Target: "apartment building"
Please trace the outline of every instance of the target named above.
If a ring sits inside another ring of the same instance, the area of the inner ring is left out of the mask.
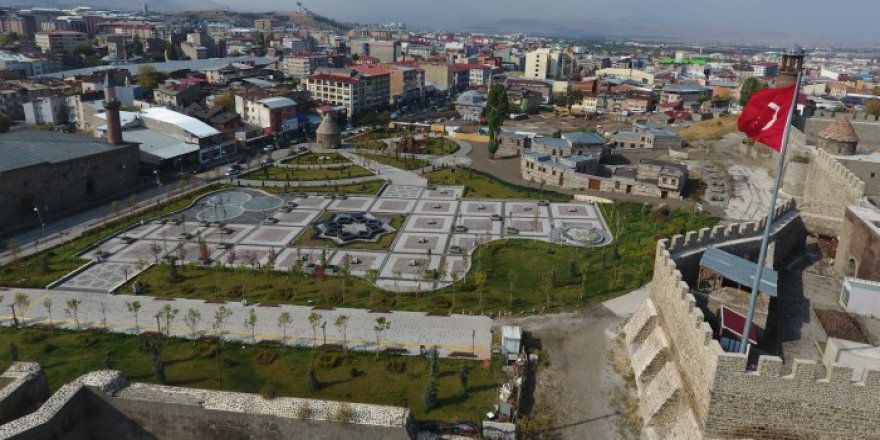
[[[321,67],[330,67],[330,55],[318,52],[301,52],[285,57],[282,66],[282,70],[286,75],[298,78],[303,78],[313,74],[315,70]]]
[[[279,133],[294,130],[298,127],[296,116],[297,103],[291,98],[280,96],[263,97],[266,94],[255,92],[244,92],[235,94],[235,110],[241,117],[243,121],[262,128],[264,134]]]
[[[425,75],[423,70],[405,66],[393,65],[388,65],[387,69],[390,75],[389,80],[389,91],[391,101],[396,103],[420,100],[425,96]]]
[[[527,53],[526,57],[524,75],[524,79],[537,79],[541,80],[552,79],[560,74],[561,53],[549,48],[541,48]]]
[[[383,107],[389,105],[390,95],[390,73],[384,68],[380,70],[362,65],[355,69],[319,68],[316,72],[305,79],[306,87],[312,99],[316,101],[345,107],[348,115],[353,116],[367,110]]]
[[[39,32],[35,34],[35,43],[45,53],[50,53],[62,51],[69,54],[73,54],[77,48],[82,46],[89,47],[90,43],[87,34],[82,32],[58,30],[58,31]]]
[[[369,46],[369,55],[376,58],[383,63],[392,63],[397,61],[400,57],[402,52],[401,49],[401,43],[398,41],[371,41],[367,43]]]

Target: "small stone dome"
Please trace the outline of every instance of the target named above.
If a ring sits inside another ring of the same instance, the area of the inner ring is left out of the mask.
[[[844,116],[838,116],[833,123],[817,134],[817,143],[819,147],[833,154],[842,155],[851,155],[855,153],[859,140],[858,136],[848,118]]]
[[[341,143],[341,132],[333,117],[332,113],[329,112],[324,114],[323,120],[316,131],[317,141],[317,147],[323,149],[338,148]]]

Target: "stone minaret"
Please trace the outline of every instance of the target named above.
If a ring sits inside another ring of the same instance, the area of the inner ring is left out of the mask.
[[[104,83],[104,91],[105,95],[104,106],[106,116],[107,134],[107,140],[109,144],[118,145],[123,143],[119,109],[121,105],[116,96],[115,89],[115,82],[113,78],[114,71],[108,71]]]
[[[793,139],[791,138],[785,162],[781,190],[786,194],[797,197],[803,196],[806,180],[809,174],[812,160],[812,153]],[[775,88],[783,88],[793,86],[796,81],[798,73],[803,70],[804,50],[798,45],[794,45],[785,51],[779,71]]]
[[[791,86],[796,82],[797,74],[803,69],[804,51],[799,45],[794,45],[785,51],[779,71],[777,79],[777,88],[783,88]]]

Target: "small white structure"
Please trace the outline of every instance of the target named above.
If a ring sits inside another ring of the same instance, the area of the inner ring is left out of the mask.
[[[835,338],[828,338],[822,360],[826,367],[830,368],[835,365],[853,368],[853,376],[851,380],[857,381],[861,379],[864,368],[876,369],[880,367],[880,348],[872,345]]]
[[[880,282],[870,281],[856,278],[846,277],[844,281],[839,300],[841,305],[849,312],[861,315],[875,317],[880,317]]]
[[[517,361],[521,348],[522,331],[520,326],[503,325],[502,328],[502,339],[501,348],[504,359],[508,362]]]

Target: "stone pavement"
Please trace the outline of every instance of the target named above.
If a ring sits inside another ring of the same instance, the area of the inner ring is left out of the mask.
[[[355,196],[334,199],[321,196],[271,195],[252,189],[229,190],[203,197],[188,210],[167,219],[135,226],[106,241],[86,256],[101,260],[80,272],[71,274],[56,288],[101,293],[110,293],[149,266],[170,255],[185,262],[198,263],[204,252],[215,265],[265,267],[273,250],[277,254],[273,268],[285,271],[297,263],[317,264],[323,252],[331,264],[349,263],[352,274],[363,277],[370,269],[379,271],[378,287],[400,292],[430,291],[449,285],[455,277],[462,278],[470,266],[468,254],[482,243],[509,238],[525,238],[584,246],[600,246],[610,243],[611,235],[597,206],[587,203],[551,203],[545,206],[530,200],[461,199],[464,188],[452,186],[429,188],[407,185],[388,185],[380,196]],[[379,217],[394,215],[407,216],[388,249],[358,249],[356,242],[344,248],[293,245],[314,221],[329,212],[369,212]],[[578,242],[591,234],[600,242]],[[221,228],[212,223],[218,221],[226,224]],[[443,275],[434,279],[436,270]]]
[[[144,296],[98,294],[56,290],[16,289],[16,293],[23,292],[31,299],[31,305],[24,315],[18,312],[18,318],[27,325],[48,324],[49,319],[43,303],[47,298],[52,301],[52,321],[56,327],[73,329],[77,327],[74,317],[65,315],[64,309],[68,300],[75,299],[82,301],[77,314],[81,328],[102,328],[106,319],[106,328],[115,333],[136,334],[135,317],[128,311],[126,303],[136,301],[142,304],[138,316],[139,331],[157,331],[156,312],[168,303],[180,312],[171,324],[171,336],[192,337],[192,331],[183,320],[189,309],[199,310],[202,318],[196,329],[196,337],[217,335],[212,328],[215,311],[222,305],[233,312],[224,325],[224,339],[248,343],[254,342],[250,329],[243,324],[250,310],[254,310],[257,317],[255,329],[256,340],[283,340],[283,331],[277,324],[280,313],[287,312],[292,316],[292,323],[287,330],[287,345],[310,346],[314,343],[323,344],[325,335],[327,344],[343,344],[343,329],[335,326],[335,319],[342,314],[350,317],[345,331],[349,349],[364,351],[375,351],[377,346],[375,327],[377,317],[385,317],[392,326],[381,334],[379,344],[381,348],[405,349],[409,355],[418,355],[422,348],[438,347],[441,356],[447,357],[454,352],[467,354],[474,353],[480,360],[489,358],[492,340],[491,327],[493,322],[489,317],[464,315],[432,316],[419,312],[406,312],[372,313],[363,309],[318,310],[303,306],[280,306],[264,307],[233,302],[224,304],[208,303],[202,300],[167,299]],[[321,314],[321,322],[314,333],[307,318],[313,312]],[[1,295],[0,310],[9,311],[13,295]],[[7,312],[0,316],[0,325],[12,325],[12,315]],[[325,330],[319,327],[326,323]]]

